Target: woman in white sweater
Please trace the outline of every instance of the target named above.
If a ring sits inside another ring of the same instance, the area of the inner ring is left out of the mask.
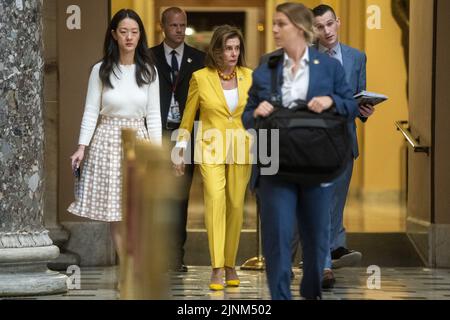
[[[72,170],[76,171],[86,155],[79,183],[78,196],[68,209],[72,214],[96,220],[111,222],[112,235],[117,249],[121,248],[118,223],[121,219],[121,158],[122,154],[121,137],[121,129],[125,127],[135,129],[139,138],[146,139],[157,145],[161,144],[162,129],[161,124],[158,75],[152,58],[149,54],[144,26],[139,16],[132,10],[122,9],[114,15],[106,33],[104,47],[104,56],[101,62],[93,66],[89,80],[85,109],[81,125],[78,149],[71,157]]]

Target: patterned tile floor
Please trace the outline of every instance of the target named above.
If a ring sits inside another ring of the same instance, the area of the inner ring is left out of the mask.
[[[334,271],[337,281],[334,289],[324,291],[323,298],[330,300],[450,300],[450,270],[444,269],[410,268],[384,268],[380,270],[381,278],[380,289],[369,289],[367,283],[376,285],[376,281],[369,279],[372,273],[368,273],[366,268],[345,268]],[[265,273],[256,271],[238,271],[242,285],[238,288],[229,288],[221,292],[213,292],[208,289],[210,273],[210,268],[203,266],[191,266],[188,273],[174,273],[170,275],[171,288],[170,293],[170,299],[188,300],[250,300],[271,299],[266,284]],[[114,300],[120,298],[116,289],[117,267],[107,267],[103,268],[81,268],[81,290],[71,290],[65,294],[47,296],[25,297],[17,299],[48,300]],[[295,277],[291,287],[294,299],[300,299],[298,291],[302,269],[294,269]]]

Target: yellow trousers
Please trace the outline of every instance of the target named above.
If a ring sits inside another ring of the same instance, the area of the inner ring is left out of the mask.
[[[230,267],[234,267],[238,248],[243,220],[245,194],[251,171],[251,165],[245,164],[199,164],[203,182],[205,213],[205,221],[208,237],[211,262],[213,268]]]

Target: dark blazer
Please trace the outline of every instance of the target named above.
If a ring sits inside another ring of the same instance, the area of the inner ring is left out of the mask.
[[[346,75],[346,79],[350,86],[354,95],[366,89],[366,63],[367,59],[365,53],[341,43],[341,49],[343,61],[343,65]]]
[[[351,47],[345,45],[341,43],[341,48],[343,63],[343,67],[345,71],[347,81],[354,95],[366,89],[366,63],[367,59],[365,53]],[[359,152],[357,139],[356,128],[356,123],[354,122],[350,125],[350,129],[353,142],[353,156],[355,159],[359,156]],[[359,115],[359,117],[362,122],[366,122],[367,118]]]
[[[366,89],[366,63],[367,59],[365,53],[341,43],[341,49],[343,62],[343,66],[345,73],[345,78],[351,89],[353,94],[356,94]],[[356,126],[355,122],[349,123],[349,130],[352,141],[352,154],[355,159],[359,156],[358,142],[357,141]],[[283,53],[283,49],[278,49],[274,51],[263,55],[260,60],[260,64],[267,63],[269,58],[274,55],[278,55]],[[358,114],[358,116],[362,122],[366,122],[368,118],[363,117]],[[314,45],[313,47],[317,49]]]
[[[259,65],[264,64],[268,62],[270,57],[273,56],[281,55],[284,52],[282,48],[279,48],[274,51],[267,53],[260,57]]]
[[[341,49],[343,61],[343,65],[346,75],[346,79],[354,95],[366,89],[366,63],[367,59],[366,54],[354,48],[348,46],[341,43]],[[283,51],[282,49],[278,49],[274,51],[263,55],[260,59],[260,64],[267,63],[269,58],[273,55],[280,55]]]
[[[357,104],[353,97],[353,93],[346,80],[345,72],[339,61],[319,52],[315,48],[309,47],[309,68],[310,73],[309,86],[306,100],[309,101],[314,97],[321,96],[329,96],[333,99],[335,107],[338,113],[347,117],[350,124],[357,117],[359,112]],[[270,101],[271,93],[271,69],[269,69],[268,64],[264,63],[257,68],[253,73],[253,84],[249,91],[249,95],[246,107],[243,114],[242,119],[245,128],[250,129],[255,127],[255,120],[252,113],[263,100]],[[282,97],[281,90],[283,78],[282,74],[283,70],[283,58],[281,58],[277,66],[278,84],[278,95]],[[252,189],[256,186],[259,171],[254,164],[251,182]],[[283,50],[277,53],[283,55]]]
[[[185,44],[184,49],[177,87],[175,93],[175,97],[179,104],[181,116],[183,115],[189,87],[189,83],[192,73],[204,67],[205,53]],[[171,68],[167,62],[165,55],[163,42],[158,45],[150,48],[155,58],[158,72],[160,88],[160,102],[162,126],[166,127],[168,111],[170,106],[172,91]]]

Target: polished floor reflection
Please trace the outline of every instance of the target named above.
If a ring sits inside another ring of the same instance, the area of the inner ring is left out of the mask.
[[[368,283],[370,275],[365,267],[340,269],[335,272],[337,282],[334,289],[324,291],[323,298],[331,300],[363,299],[386,300],[405,300],[450,299],[450,270],[415,267],[410,266],[419,266],[421,262],[399,263],[385,255],[397,252],[393,249],[407,252],[401,242],[396,239],[387,242],[386,236],[397,237],[405,233],[406,207],[402,201],[387,198],[369,199],[362,200],[354,197],[348,199],[344,215],[344,222],[347,232],[357,236],[349,239],[353,244],[354,248],[362,251],[366,260],[363,266],[373,264],[389,266],[409,266],[403,268],[381,267],[380,288],[369,288]],[[198,243],[188,252],[194,251],[197,255],[185,260],[196,266],[189,266],[189,273],[170,273],[170,292],[169,299],[182,300],[252,300],[271,299],[267,286],[265,272],[238,270],[241,281],[240,288],[228,288],[220,292],[213,292],[208,289],[210,277],[210,267],[206,266],[209,262],[207,255],[206,240],[204,232],[203,198],[201,180],[197,172],[194,178],[190,201],[188,225],[191,241]],[[34,297],[23,297],[18,299],[61,300],[115,300],[121,298],[117,289],[117,267],[83,267],[81,271],[81,288],[71,290],[65,294]],[[256,206],[254,194],[247,192],[243,230],[244,235],[253,234],[256,228]],[[302,276],[302,269],[294,268],[295,277],[292,284],[293,299],[300,299],[298,287]],[[391,245],[383,249],[384,257],[379,248],[362,246],[362,234],[371,236],[369,243],[380,242]],[[249,243],[250,239],[248,235],[242,239],[242,243]],[[254,251],[245,253],[245,257],[251,257]],[[198,257],[201,252],[206,257],[202,260]],[[406,260],[402,255],[394,254],[401,259]],[[199,246],[198,242],[205,244],[204,248]],[[391,243],[400,243],[397,247]],[[193,237],[198,234],[204,237]]]
[[[405,268],[381,268],[379,288],[368,288],[377,284],[371,277],[366,268],[345,268],[336,270],[335,274],[337,281],[334,289],[324,291],[323,298],[327,300],[450,300],[450,269]],[[210,267],[191,266],[188,273],[174,273],[170,275],[171,289],[169,299],[182,300],[253,300],[270,299],[264,272],[254,271],[238,271],[241,281],[241,286],[237,288],[228,288],[220,292],[213,292],[208,289]],[[119,294],[116,289],[117,267],[106,267],[102,268],[81,268],[81,288],[77,290],[70,290],[67,294],[33,297],[25,297],[17,299],[46,300],[114,300],[119,299]],[[298,268],[294,269],[295,275],[291,288],[293,293],[293,299],[300,299],[298,291],[302,270]]]
[[[365,200],[349,197],[347,201],[344,213],[344,222],[347,232],[405,232],[406,228],[406,204],[401,201],[378,199],[380,200]]]

